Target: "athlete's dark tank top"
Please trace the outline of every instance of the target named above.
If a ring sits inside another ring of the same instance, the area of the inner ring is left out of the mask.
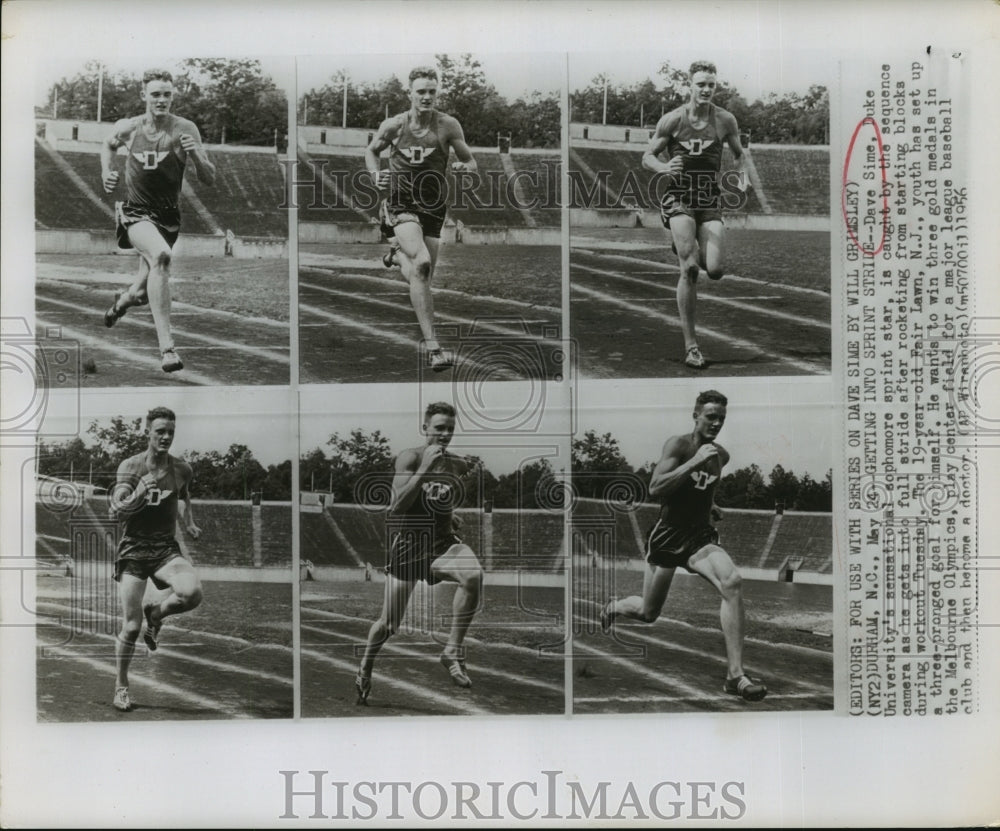
[[[174,138],[168,130],[162,130],[154,140],[148,139],[141,124],[135,131],[128,147],[128,154],[125,171],[126,199],[128,203],[164,209],[177,209],[184,176],[185,164],[173,150]]]
[[[663,504],[660,515],[666,524],[675,527],[706,525],[710,523],[712,506],[714,502],[714,494],[721,475],[721,460],[717,459],[689,473],[681,486],[667,497]]]
[[[427,130],[416,134],[410,124],[409,112],[396,116],[399,129],[397,136],[392,140],[389,158],[389,170],[401,175],[394,177],[394,187],[398,188],[399,199],[405,205],[410,205],[431,213],[443,213],[446,209],[447,186],[445,177],[449,154],[448,144],[441,135],[440,114],[433,110]]]
[[[180,481],[176,471],[174,459],[171,457],[168,462],[168,471],[156,488],[147,491],[144,504],[123,517],[123,536],[135,539],[150,540],[169,540],[174,538],[178,514]],[[129,472],[134,478],[133,486],[137,485],[139,479],[146,473],[144,453],[128,459]]]
[[[721,167],[723,148],[722,134],[718,126],[718,108],[710,103],[705,126],[697,130],[691,123],[687,107],[682,108],[680,123],[676,129],[676,133],[667,137],[667,148],[670,158],[679,157],[683,158],[683,172],[688,174],[699,173],[717,173]]]

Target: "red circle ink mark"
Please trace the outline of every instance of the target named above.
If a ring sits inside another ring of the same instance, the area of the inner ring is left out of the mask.
[[[886,238],[889,214],[888,199],[888,193],[882,136],[877,123],[873,117],[866,117],[860,121],[855,129],[850,141],[844,163],[842,182],[842,211],[846,227],[851,238],[857,248],[865,255],[874,256],[882,251]],[[879,167],[882,184],[881,193],[883,202],[882,219],[881,223],[882,231],[881,238],[877,247],[873,250],[866,248],[860,240],[849,222],[847,212],[847,196],[848,172],[855,144],[859,134],[865,125],[872,125],[878,150]]]

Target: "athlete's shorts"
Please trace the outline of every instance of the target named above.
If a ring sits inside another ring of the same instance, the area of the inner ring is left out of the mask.
[[[689,559],[706,545],[718,543],[719,535],[715,528],[709,525],[680,528],[669,526],[658,520],[651,530],[646,543],[646,561],[650,564],[666,568],[675,568],[680,566],[694,573],[688,564]]]
[[[395,236],[395,227],[400,224],[408,222],[415,222],[421,225],[423,237],[440,238],[446,215],[445,213],[434,214],[404,206],[399,208],[390,208],[387,201],[382,201],[380,208],[380,220],[381,232],[385,237],[390,238]]]
[[[122,574],[129,574],[140,579],[151,579],[158,590],[167,589],[169,585],[154,575],[162,566],[183,555],[176,540],[158,542],[144,541],[123,537],[119,544],[118,555],[115,565],[114,580],[120,582]]]
[[[392,538],[388,563],[384,572],[404,581],[411,582],[422,580],[429,585],[433,585],[441,580],[431,572],[431,563],[445,553],[454,545],[461,544],[462,540],[456,535],[450,532],[436,532],[431,526],[416,528],[409,528],[396,532]]]
[[[722,221],[721,200],[721,194],[701,191],[680,190],[682,191],[669,191],[662,197],[660,214],[663,225],[669,229],[671,218],[677,216],[688,216],[693,218],[698,226],[711,221]]]
[[[178,238],[180,226],[180,214],[178,208],[154,208],[142,205],[135,205],[125,202],[116,202],[115,208],[116,220],[116,236],[119,249],[127,250],[134,248],[128,236],[128,227],[138,222],[145,221],[152,222],[168,245],[172,248]]]

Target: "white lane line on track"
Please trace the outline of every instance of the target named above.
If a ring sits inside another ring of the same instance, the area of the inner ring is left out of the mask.
[[[552,306],[513,299],[502,298],[491,295],[474,294],[464,291],[439,287],[433,287],[434,294],[452,296],[473,300],[544,311],[559,315],[561,310]],[[383,277],[353,272],[348,273],[340,272],[334,275],[339,278],[348,278],[371,282],[381,285],[391,286],[396,289],[407,288],[406,278]],[[336,266],[312,264],[312,267],[327,272],[332,271]],[[300,260],[300,265],[309,265]]]
[[[289,362],[289,355],[285,352],[279,352],[269,349],[214,337],[172,326],[173,333],[189,339],[196,340],[248,354],[288,366]],[[134,317],[127,317],[123,319],[131,326],[155,330],[155,325],[150,321],[141,320]],[[44,297],[36,298],[45,303],[67,307],[76,311],[80,311],[80,305]],[[95,316],[102,317],[103,311],[95,311]],[[120,321],[117,325],[122,325]]]
[[[471,320],[467,318],[446,314],[436,311],[435,317],[442,320],[462,324],[472,324],[472,328],[477,330],[481,329],[494,332],[508,336],[518,337],[543,342],[547,339],[532,334],[521,329],[507,327],[478,319]],[[351,292],[325,287],[314,284],[302,283],[300,287],[308,288],[335,296],[345,297],[352,300],[390,308],[399,311],[412,314],[412,306],[372,297],[361,297]],[[533,323],[537,324],[552,323],[552,321],[540,320],[523,320],[526,325]]]
[[[390,329],[373,326],[343,315],[339,315],[311,305],[299,303],[300,314],[304,311],[337,323],[343,326],[360,330],[373,337],[389,341],[415,349],[419,347],[419,342],[410,338],[394,332]],[[464,369],[469,368],[479,370],[483,375],[482,380],[486,380],[491,375],[510,380],[517,380],[520,376],[502,367],[493,368],[464,357],[459,357],[459,366]]]
[[[718,665],[723,668],[724,673],[728,668],[728,662],[722,654],[717,655],[708,653],[704,650],[690,647],[643,632],[637,632],[633,626],[618,630],[623,642],[632,639],[638,640],[672,651],[676,651],[693,655]],[[811,690],[813,695],[818,694],[826,694],[833,695],[832,686],[828,687],[806,680],[799,680],[793,677],[783,677],[783,682],[789,682],[800,688]]]
[[[478,663],[473,662],[470,668],[472,676],[484,675],[497,677],[561,694],[565,691],[563,686],[531,678],[521,675],[513,675],[509,672],[496,670]],[[403,656],[438,661],[437,657],[389,641],[381,651]],[[360,644],[357,637],[353,636],[348,633],[334,632],[318,627],[300,623],[301,630],[318,633],[328,636],[336,637],[343,641]],[[439,645],[443,648],[443,643]]]
[[[148,687],[158,692],[169,694],[208,710],[212,710],[223,713],[231,718],[242,719],[252,719],[258,716],[245,710],[236,708],[165,682],[146,678],[136,672],[131,672],[129,679],[131,685]],[[48,653],[85,664],[111,678],[115,672],[114,661],[103,661],[75,654],[71,651],[57,647],[44,647]]]
[[[716,697],[707,695],[703,689],[697,688],[675,678],[641,665],[633,658],[625,658],[608,654],[597,648],[579,640],[575,640],[573,644],[574,652],[581,651],[590,653],[596,658],[613,663],[626,669],[630,672],[644,676],[662,686],[682,692],[686,698],[698,701],[714,701]]]
[[[775,648],[781,650],[794,651],[817,658],[822,658],[832,662],[833,658],[833,653],[802,645],[778,643],[751,637],[744,637],[744,643],[751,643],[757,645]],[[658,621],[709,634],[718,634],[721,630],[714,628],[701,626],[667,616],[661,615]],[[593,600],[577,598],[577,602],[585,603],[603,609],[605,604]]]
[[[60,329],[64,338],[75,341],[91,348],[111,353],[125,362],[138,367],[144,367],[162,374],[160,360],[139,354],[134,350],[116,346],[81,331],[62,324],[56,325],[45,322],[40,316],[37,320],[40,329]],[[222,386],[226,382],[190,369],[185,369],[171,374],[173,380],[182,383],[211,386]]]
[[[289,326],[288,322],[267,318],[248,316],[235,312],[211,308],[172,300],[172,312],[183,310],[190,313],[204,314],[232,320],[242,323],[288,330]],[[77,282],[70,278],[66,279],[38,277],[36,286],[59,289],[65,283]],[[119,276],[109,273],[107,282],[114,282],[113,278]],[[131,274],[124,283],[131,286],[132,278]]]
[[[539,657],[539,652],[537,648],[527,647],[505,642],[484,641],[472,635],[467,635],[466,642],[475,645],[515,652],[520,654]],[[371,623],[370,619],[333,612],[308,606],[309,600],[323,599],[325,598],[307,598],[303,597],[299,599],[303,605],[303,611],[330,619],[341,620],[361,624],[367,628]],[[562,660],[566,656],[562,653],[546,652],[540,656],[552,660]],[[552,635],[562,638],[562,631],[554,631]]]
[[[831,292],[817,289],[735,275],[726,274],[723,279],[729,281],[769,287],[779,287],[786,291],[812,295],[830,300]],[[583,249],[575,249],[599,258],[640,264],[659,269],[666,269],[673,273],[679,273],[679,267],[672,264],[621,255],[609,254]],[[573,268],[580,263],[572,263]],[[705,271],[700,272],[703,276]]]
[[[692,700],[682,696],[660,695],[612,695],[604,697],[596,696],[574,697],[573,701],[574,705],[595,703],[596,704],[607,704],[611,702],[632,703],[684,703]],[[807,693],[773,693],[769,691],[765,701],[769,702],[783,700],[815,700],[818,696]],[[833,694],[830,690],[829,695],[831,702]]]
[[[262,670],[256,670],[223,661],[219,661],[161,647],[155,653],[156,658],[161,656],[200,665],[227,672],[248,675],[258,679],[263,679],[292,687],[293,682],[291,676],[282,676]],[[102,633],[85,633],[90,637],[108,641],[113,644],[116,640],[116,636]],[[59,623],[60,628],[72,629],[71,625]]]
[[[220,641],[249,649],[276,650],[287,653],[292,653],[292,647],[281,644],[251,641],[243,638],[178,626],[171,621],[164,624],[164,631],[177,633],[190,637],[197,637]],[[96,612],[84,609],[74,609],[51,600],[39,599],[36,605],[40,608],[44,606],[54,608],[68,616],[110,621],[116,624],[121,619],[118,615]]]
[[[378,673],[373,676],[373,686],[376,696],[378,687],[386,686],[403,692],[410,696],[427,699],[438,706],[457,711],[461,714],[476,715],[496,715],[496,713],[461,699],[434,692],[419,685]],[[330,665],[354,677],[357,672],[357,664],[346,660],[333,658],[316,650],[303,648],[301,652],[302,656]],[[364,715],[364,708],[359,708],[359,715]],[[440,675],[444,678],[443,668]]]
[[[790,366],[804,373],[813,374],[823,371],[824,367],[764,351],[756,344],[699,325],[698,330],[699,336],[715,338],[724,343],[756,353],[770,360]],[[604,292],[577,284],[571,285],[573,291],[598,299],[605,303],[621,307],[633,312],[653,318],[670,326],[675,329],[680,330],[680,323],[678,319],[632,302],[626,301]]]
[[[703,293],[699,295],[699,301],[714,303],[766,316],[789,321],[799,324],[830,330],[830,323],[816,319],[776,310],[761,306],[756,303],[746,303],[735,297],[724,297]],[[676,288],[665,285],[660,282],[578,264],[574,268],[617,280],[637,284],[676,295]],[[762,300],[767,298],[758,298]]]

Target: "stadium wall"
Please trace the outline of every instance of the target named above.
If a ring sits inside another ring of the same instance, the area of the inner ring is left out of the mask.
[[[663,228],[659,211],[631,209],[604,209],[570,208],[570,221],[571,229],[585,228]],[[725,224],[727,228],[751,230],[814,231],[829,232],[831,228],[830,217],[819,216],[772,214],[734,214],[725,214]]]
[[[36,253],[49,254],[120,254],[134,256],[134,252],[118,249],[114,231],[105,231],[66,229],[35,230],[36,244]],[[288,255],[288,240],[266,237],[236,238],[232,247],[234,259],[286,259]],[[225,257],[225,237],[221,235],[199,235],[181,233],[173,253],[184,256]]]
[[[565,574],[546,574],[529,572],[489,571],[485,573],[484,581],[487,591],[490,586],[512,586],[560,588],[566,585],[567,578]],[[328,566],[303,565],[300,569],[299,581],[338,582],[365,582],[365,569]],[[372,569],[371,582],[382,584],[385,580],[385,575],[380,569]]]
[[[498,228],[476,227],[465,225],[459,230],[457,225],[449,223],[442,230],[441,239],[444,244],[493,245],[548,245],[555,246],[561,244],[561,228]],[[378,243],[381,239],[379,225],[362,223],[300,222],[298,226],[298,239],[300,243]]]

